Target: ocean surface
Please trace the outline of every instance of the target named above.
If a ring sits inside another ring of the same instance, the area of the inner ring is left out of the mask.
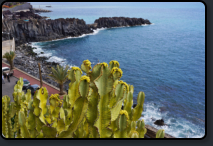
[[[36,8],[50,9],[54,12],[46,13],[42,13],[39,15],[51,17],[51,19],[64,18],[75,18],[84,19],[87,24],[91,24],[100,17],[110,17],[117,16],[132,17],[148,19],[153,25],[115,28],[108,29],[104,28],[97,30],[92,34],[86,35],[76,38],[70,38],[48,42],[33,43],[33,46],[37,47],[36,53],[45,52],[44,56],[50,56],[49,61],[54,61],[58,62],[62,65],[76,66],[80,67],[83,61],[87,59],[91,61],[93,66],[99,61],[108,63],[112,60],[118,61],[123,72],[122,80],[134,86],[134,103],[137,103],[137,96],[140,91],[145,92],[145,97],[144,110],[141,119],[144,119],[146,123],[158,129],[164,129],[166,133],[179,138],[201,138],[205,136],[205,8],[204,4],[196,2],[190,3],[102,3],[56,3],[52,2],[46,3],[38,3],[32,2],[31,4]],[[159,127],[153,124],[154,120],[161,119],[162,117],[168,126]],[[45,7],[51,4],[51,8]]]

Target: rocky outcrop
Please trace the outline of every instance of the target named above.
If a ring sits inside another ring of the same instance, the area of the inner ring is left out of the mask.
[[[25,12],[23,11],[19,11],[21,12],[16,12],[15,14],[20,16],[20,19],[33,19],[31,18],[36,19],[41,19],[44,17],[39,16],[41,15],[35,14],[34,13],[30,11]]]
[[[97,28],[108,27],[106,28],[116,27],[129,26],[133,26],[147,24],[151,24],[149,20],[141,18],[136,18],[120,17],[102,17],[100,18],[95,20],[95,23],[97,23]]]
[[[157,120],[153,123],[156,125],[161,126],[168,125],[166,124],[165,124],[163,119],[159,119],[161,120]]]
[[[2,41],[9,40],[9,35],[6,33],[2,33]]]
[[[12,15],[12,13],[8,10],[4,11],[2,13],[5,19],[6,18],[10,18]]]
[[[42,19],[45,18],[41,16],[32,12],[33,11],[29,11],[23,12],[25,11],[15,12],[11,13],[8,9],[7,11],[3,11],[3,14],[4,18],[10,19],[12,15],[12,20],[21,19]]]
[[[86,24],[84,20],[82,19],[71,18],[63,19],[64,18],[52,20],[48,19],[49,20],[40,19],[39,15],[35,14],[31,12],[20,12],[19,15],[23,18],[27,17],[27,18],[31,17],[32,19],[31,19],[27,22],[20,20],[3,19],[2,24],[2,31],[5,32],[9,32],[11,38],[14,37],[17,45],[20,44],[28,42],[50,41],[52,40],[65,38],[68,37],[77,37],[82,35],[85,34],[93,33],[93,30],[99,28],[105,27],[109,28],[114,27],[129,26],[133,26],[145,24],[151,24],[149,20],[140,18],[115,17],[103,17],[96,20],[94,24]]]
[[[67,37],[75,37],[80,36],[84,34],[92,33],[93,31],[88,27],[83,19],[67,18],[68,19],[63,19],[49,20],[51,19],[46,20],[34,19],[30,19],[28,23],[22,20],[17,20],[3,19],[2,24],[2,30],[3,32],[7,32],[9,31],[11,39],[13,36],[17,45],[20,44],[28,42],[50,41],[52,40],[59,39]]]
[[[42,56],[38,56],[36,53],[32,53],[34,48],[33,48],[30,46],[21,45],[15,48],[16,52],[15,50],[16,56],[14,60],[14,64],[16,68],[20,69],[37,78],[39,78],[38,65],[39,62],[41,66],[42,80],[57,87],[58,87],[58,83],[49,78],[48,79],[48,74],[52,73],[51,72],[51,67],[54,67],[60,63],[54,62],[48,62],[49,57]],[[69,82],[66,82],[64,86],[65,88],[69,87]],[[6,62],[8,63],[7,60]]]

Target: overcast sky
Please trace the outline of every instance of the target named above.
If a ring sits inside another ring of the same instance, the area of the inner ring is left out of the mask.
[[[151,7],[156,8],[154,7],[171,8],[191,8],[189,7],[198,8],[204,8],[204,4],[200,2],[29,2],[32,3],[34,5],[69,5],[80,7],[80,6],[85,7],[85,6],[90,7],[100,6],[117,7],[129,7],[133,6],[142,7]]]

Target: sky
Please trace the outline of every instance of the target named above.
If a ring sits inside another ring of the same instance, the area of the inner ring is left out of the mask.
[[[29,2],[35,5],[70,5],[80,7],[78,6],[85,7],[97,7],[101,6],[116,7],[133,7],[131,6],[138,7],[155,8],[155,7],[170,8],[203,8],[205,7],[203,3],[199,2]]]

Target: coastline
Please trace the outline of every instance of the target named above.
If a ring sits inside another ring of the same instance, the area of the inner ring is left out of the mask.
[[[118,17],[101,17],[95,20],[93,24],[86,24],[83,19],[73,18],[69,18],[65,19],[61,18],[53,20],[49,19],[45,21],[44,17],[39,18],[40,15],[36,14],[35,10],[30,3],[26,3],[24,7],[19,7],[22,9],[26,7],[26,6],[31,8],[30,10],[31,14],[28,12],[22,12],[24,17],[17,21],[16,19],[11,21],[11,18],[7,18],[3,19],[2,24],[2,32],[9,32],[10,36],[15,38],[16,47],[16,51],[17,56],[14,60],[14,65],[18,68],[29,73],[30,74],[38,78],[38,72],[33,68],[36,68],[38,63],[40,63],[42,68],[42,79],[47,82],[57,87],[59,84],[46,77],[50,73],[49,69],[53,66],[60,64],[59,62],[53,61],[48,61],[52,56],[44,55],[46,54],[34,50],[38,48],[33,47],[33,43],[45,42],[58,41],[66,39],[81,38],[90,35],[95,35],[101,30],[115,28],[119,28],[135,26],[142,26],[151,25],[150,21],[146,19],[140,18]],[[35,17],[31,19],[29,18],[29,22],[24,22],[23,18],[31,17],[29,16]],[[66,82],[64,88],[66,89],[70,86]],[[7,36],[2,36],[2,40],[7,40]],[[51,27],[56,27],[61,26],[56,30]],[[38,34],[32,32],[38,32],[39,30],[40,34]],[[18,33],[22,35],[22,36],[19,35],[17,36]],[[17,11],[19,10],[17,6]],[[21,27],[16,27],[18,25]],[[30,43],[30,45],[25,45]],[[33,27],[29,26],[32,25]]]
[[[28,42],[32,44],[34,43],[38,43],[47,42],[58,41],[68,39],[72,39],[85,37],[91,35],[97,35],[95,34],[99,33],[99,31],[107,29],[123,28],[128,27],[132,27],[130,26],[122,26],[118,27],[114,27],[108,28],[107,27],[103,28],[105,27],[93,29],[92,28],[93,32],[88,34],[83,34],[79,36],[70,37],[72,36],[70,36],[58,39],[49,40],[45,41],[33,42]],[[156,23],[152,23],[152,24],[136,25],[133,27],[146,26],[153,25]]]
[[[10,36],[15,38],[15,41],[17,45],[33,42],[50,41],[63,39],[70,38],[81,37],[85,35],[89,35],[94,34],[96,30],[104,28],[118,28],[122,27],[141,26],[151,25],[152,24],[149,20],[141,18],[118,17],[99,17],[101,18],[94,20],[96,21],[92,24],[86,24],[84,20],[83,19],[73,18],[69,18],[63,19],[65,18],[54,19],[56,20],[48,19],[46,20],[38,15],[34,15],[31,11],[31,13],[26,12],[22,12],[19,20],[16,20],[17,18],[14,17],[15,20],[9,18],[7,18],[3,19],[2,24],[2,32],[9,32]],[[7,38],[3,37],[2,39],[6,40]],[[26,18],[29,19],[27,22],[25,20]],[[36,17],[31,19],[30,17]]]
[[[35,70],[38,69],[38,63],[40,63],[42,72],[42,80],[58,88],[58,83],[49,78],[47,78],[50,73],[51,66],[52,67],[56,67],[56,65],[61,65],[62,62],[65,62],[63,61],[49,61],[50,58],[55,56],[50,55],[46,55],[45,52],[41,51],[34,51],[39,48],[38,47],[33,45],[34,43],[58,41],[66,39],[72,39],[85,37],[89,35],[94,35],[98,34],[101,30],[117,28],[129,27],[131,26],[121,26],[121,27],[101,28],[97,28],[93,30],[93,33],[88,34],[84,34],[80,36],[72,37],[67,37],[59,39],[52,40],[46,41],[32,42],[18,45],[15,49],[16,57],[14,60],[14,65],[19,69],[24,71],[37,78],[39,78],[38,71]],[[69,81],[67,80],[64,84],[64,90],[68,89],[69,87]],[[146,24],[144,25],[135,25],[138,26],[149,26]],[[27,62],[29,63],[31,64],[27,64]],[[154,23],[150,24],[153,25]],[[31,67],[33,66],[34,68]]]
[[[42,80],[58,88],[58,83],[49,78],[48,79],[48,74],[49,74],[52,72],[50,71],[51,67],[54,67],[60,63],[54,62],[48,62],[48,57],[40,57],[37,53],[33,52],[33,50],[34,48],[29,45],[27,46],[23,44],[24,45],[16,46],[15,53],[16,53],[16,57],[14,60],[14,66],[19,69],[26,72],[31,75],[39,79],[38,64],[39,62],[41,66]],[[64,85],[64,90],[68,88],[69,86],[69,81],[67,81]],[[8,63],[7,60],[6,63]]]
[[[125,69],[124,79],[135,86],[135,95],[141,88],[146,94],[146,103],[144,107],[145,110],[143,119],[153,127],[158,128],[152,125],[154,121],[149,119],[152,117],[156,119],[165,118],[164,121],[172,127],[163,127],[168,132],[176,137],[180,137],[201,138],[206,132],[204,122],[195,118],[197,117],[206,120],[204,108],[205,107],[204,84],[204,70],[205,58],[203,59],[205,52],[205,45],[203,40],[205,37],[203,29],[204,26],[202,22],[203,18],[199,15],[203,15],[202,11],[187,10],[190,14],[182,12],[181,9],[175,9],[178,11],[171,11],[167,9],[162,11],[158,10],[146,9],[139,11],[132,8],[130,12],[125,9],[122,11],[112,10],[112,16],[131,16],[149,18],[157,24],[152,27],[113,27],[100,32],[96,35],[92,36],[82,35],[78,37],[70,37],[60,38],[53,40],[36,42],[34,51],[38,57],[46,56],[48,61],[62,61],[57,58],[65,59],[62,65],[66,64],[80,66],[80,61],[88,57],[93,62],[102,58],[101,62],[114,58],[120,57],[119,63],[121,63],[121,67]],[[48,15],[51,19],[71,17],[80,18],[84,19],[88,24],[92,24],[96,18],[96,14],[101,13],[96,8],[92,14],[89,9],[79,9],[79,13],[68,9],[59,10],[58,15],[55,15],[57,10],[53,9],[53,13],[45,14],[43,13],[38,15]],[[199,19],[195,28],[193,21]],[[98,56],[102,50],[104,55]],[[85,13],[85,16],[80,17],[81,13]],[[195,96],[193,91],[199,91]],[[112,9],[107,9],[102,12],[104,12]],[[62,14],[67,11],[67,15]],[[196,12],[201,14],[196,16]],[[112,28],[122,28],[120,29],[110,29]],[[44,55],[39,53],[44,51]],[[137,75],[130,76],[134,73]],[[115,53],[107,53],[113,51]]]

